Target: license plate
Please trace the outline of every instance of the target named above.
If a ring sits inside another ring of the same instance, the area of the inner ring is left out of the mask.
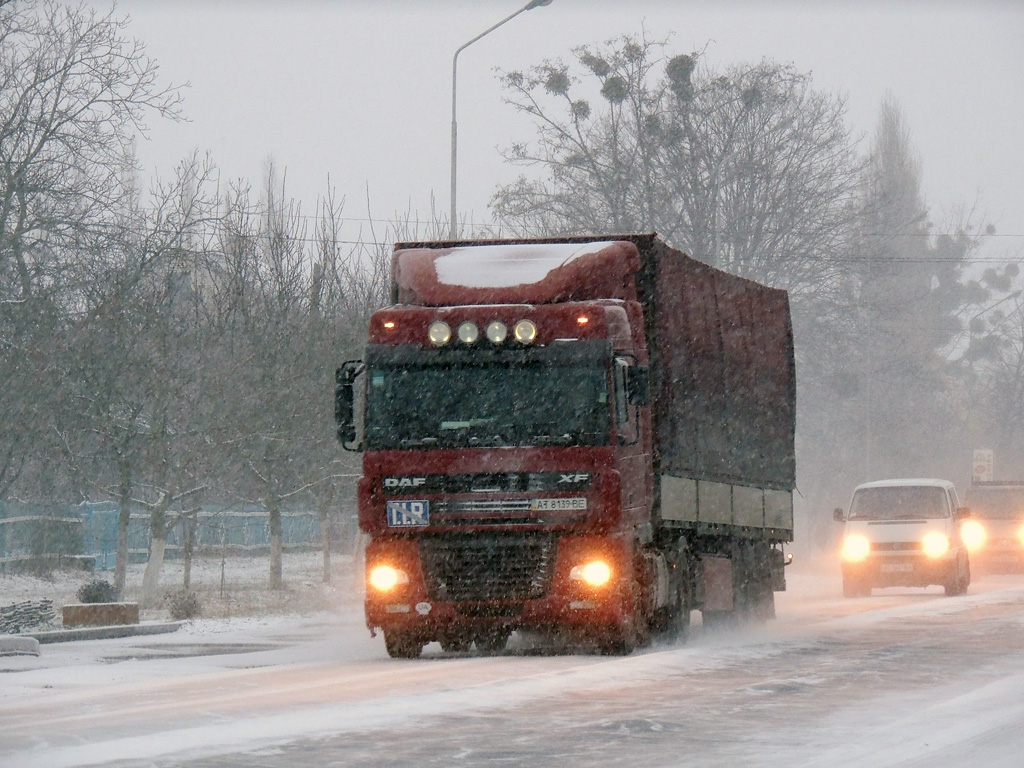
[[[407,500],[403,501],[387,501],[386,506],[387,522],[390,527],[404,527],[425,526],[429,525],[429,503],[425,500]]]
[[[584,497],[573,497],[567,498],[563,497],[561,498],[543,498],[531,500],[531,510],[537,511],[587,510],[587,499]]]
[[[890,564],[881,564],[881,572],[885,573],[902,572],[911,572],[915,569],[912,563],[890,563]]]

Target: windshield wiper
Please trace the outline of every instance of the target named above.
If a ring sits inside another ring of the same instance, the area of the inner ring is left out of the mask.
[[[508,443],[501,435],[470,436],[464,441],[473,447],[484,446],[488,447],[495,446],[502,446]]]
[[[538,445],[542,446],[549,445],[571,445],[574,441],[573,435],[566,433],[555,435],[533,435],[529,438]]]
[[[404,438],[400,440],[400,445],[404,447],[413,447],[432,446],[438,444],[439,440],[435,437],[425,437],[421,438]]]

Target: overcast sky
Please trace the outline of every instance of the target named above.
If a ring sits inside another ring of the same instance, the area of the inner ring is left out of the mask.
[[[882,99],[890,92],[904,110],[913,143],[922,160],[925,196],[938,225],[957,205],[978,206],[999,233],[989,244],[1001,253],[1024,251],[1024,10],[1023,0],[861,0],[857,2],[761,2],[733,0],[553,0],[552,5],[523,13],[465,50],[458,58],[459,209],[479,222],[488,219],[487,203],[496,186],[511,181],[520,171],[503,164],[498,149],[532,137],[532,128],[504,104],[494,70],[525,68],[549,58],[570,58],[571,48],[645,30],[652,39],[670,35],[671,54],[703,50],[706,62],[716,68],[769,58],[813,74],[815,87],[847,95],[851,129],[871,135]],[[408,209],[429,217],[431,194],[444,215],[449,207],[451,59],[456,48],[523,6],[523,0],[122,0],[117,8],[132,17],[131,31],[158,61],[165,81],[190,82],[185,101],[188,125],[155,124],[138,151],[146,170],[168,175],[175,161],[195,148],[211,152],[225,179],[245,177],[257,184],[268,157],[287,172],[289,192],[312,214],[315,200],[331,183],[347,200],[345,215],[354,219],[367,217],[367,197],[373,218],[387,219]]]

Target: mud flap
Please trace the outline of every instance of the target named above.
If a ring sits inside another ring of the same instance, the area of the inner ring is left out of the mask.
[[[769,573],[771,588],[772,592],[786,591],[785,567],[786,563],[785,555],[781,549],[773,548],[769,550]]]

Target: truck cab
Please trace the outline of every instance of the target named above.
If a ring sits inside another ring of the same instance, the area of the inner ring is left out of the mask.
[[[983,570],[995,573],[1024,572],[1024,481],[975,481],[966,492],[965,501],[971,512],[970,526],[965,522],[964,536],[971,549],[972,560]]]
[[[846,522],[840,555],[844,597],[869,596],[873,587],[942,585],[947,596],[965,594],[970,582],[969,550],[963,540],[961,525],[968,512],[960,506],[954,485],[949,481],[937,479],[893,479],[865,483],[855,488],[848,513],[839,508],[834,511],[835,520]]]

